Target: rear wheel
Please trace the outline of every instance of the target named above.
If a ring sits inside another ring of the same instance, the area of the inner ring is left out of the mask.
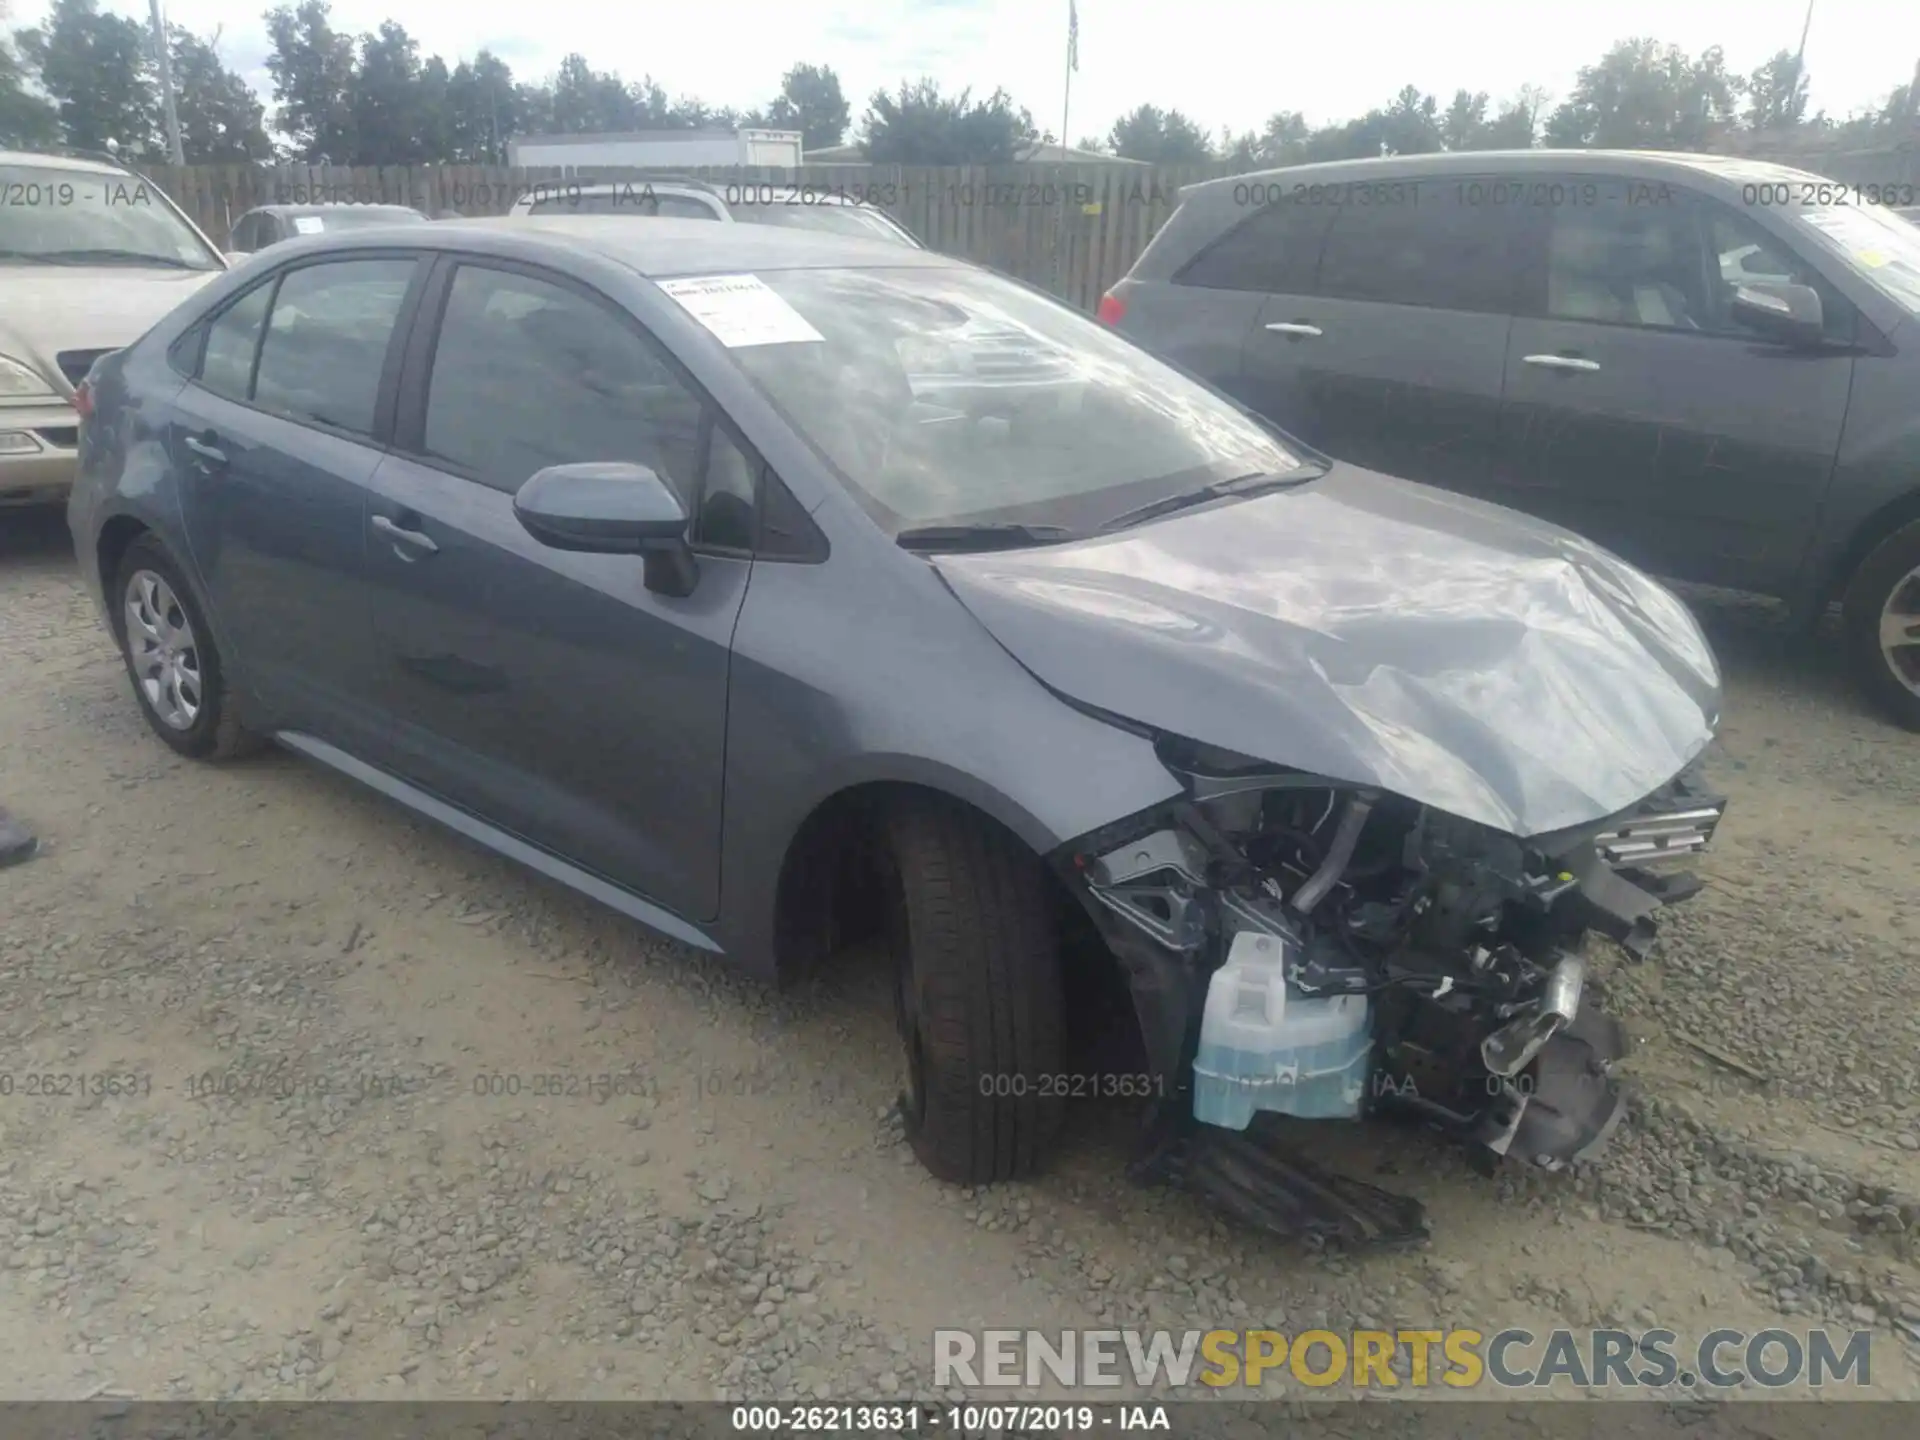
[[[1013,838],[957,804],[926,802],[904,807],[889,817],[880,861],[899,1026],[907,1053],[909,1089],[902,1101],[907,1138],[919,1160],[938,1178],[960,1183],[983,1183],[1022,1177],[1040,1167],[1058,1134],[1064,1103],[1057,1085],[1064,1031],[1059,940],[1041,863]]]
[[[1920,730],[1920,520],[1894,531],[1870,552],[1854,574],[1843,600],[1844,621],[1852,664],[1864,686],[1894,718],[1909,729]]]
[[[144,534],[127,547],[114,584],[115,624],[129,678],[150,728],[175,751],[191,758],[226,759],[257,751],[265,741],[241,727],[233,708],[225,670],[209,629],[178,566],[157,541]]]

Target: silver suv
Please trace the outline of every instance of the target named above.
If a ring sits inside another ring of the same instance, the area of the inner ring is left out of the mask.
[[[718,186],[683,177],[597,182],[562,180],[537,184],[513,203],[509,215],[602,214],[708,220],[771,225],[870,238],[923,249],[918,239],[879,208],[837,192],[779,183],[749,181]]]
[[[228,266],[218,250],[154,182],[109,160],[0,150],[0,508],[61,501],[70,489],[76,466],[79,421],[75,392],[96,359],[137,339],[160,317]]]

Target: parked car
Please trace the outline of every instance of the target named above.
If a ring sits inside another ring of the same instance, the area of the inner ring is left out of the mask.
[[[744,182],[722,188],[696,179],[673,177],[612,182],[558,181],[536,185],[514,202],[509,213],[517,215],[576,215],[605,214],[638,217],[660,217],[769,225],[870,238],[920,248],[920,242],[905,228],[879,208],[835,191],[781,184]]]
[[[1584,994],[1578,942],[1590,927],[1642,948],[1659,907],[1686,889],[1649,866],[1703,847],[1721,811],[1692,776],[1720,714],[1716,661],[1684,605],[1622,562],[1549,523],[1326,459],[1074,311],[1013,281],[921,249],[751,225],[535,216],[294,240],[232,274],[93,372],[82,476],[68,509],[79,560],[153,732],[184,756],[230,758],[270,737],[675,939],[768,977],[788,979],[871,934],[895,965],[911,1144],[935,1174],[976,1183],[1026,1173],[1046,1156],[1070,1094],[1134,1095],[1149,1103],[1149,1152],[1172,1174],[1273,1227],[1363,1237],[1417,1230],[1417,1208],[1238,1133],[1255,1110],[1356,1118],[1373,1097],[1399,1097],[1477,1146],[1554,1168],[1597,1149],[1619,1117],[1618,1031]],[[958,387],[938,414],[915,396],[906,351],[931,339],[985,369],[1011,333],[1074,372],[1074,386]],[[1138,1015],[1139,1071],[1067,1083],[1101,979]],[[1327,1037],[1338,1065],[1316,1064],[1305,1032]]]
[[[275,204],[252,208],[234,221],[230,231],[229,258],[237,258],[299,236],[384,225],[427,222],[429,216],[416,208],[399,205],[340,202],[308,204]]]
[[[154,321],[227,267],[217,250],[155,183],[108,158],[0,151],[0,509],[63,501],[77,465],[76,388],[98,357],[137,338]]]
[[[1744,160],[1664,154],[1544,151],[1399,157],[1277,171],[1189,186],[1176,211],[1101,307],[1118,331],[1219,386],[1305,440],[1341,458],[1510,505],[1570,527],[1658,575],[1780,596],[1811,622],[1841,601],[1848,649],[1865,686],[1904,724],[1920,729],[1920,366],[1920,231],[1876,207],[1825,203],[1840,187],[1804,173]]]

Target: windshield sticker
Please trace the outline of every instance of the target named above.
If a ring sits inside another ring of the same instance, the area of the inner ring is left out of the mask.
[[[324,227],[322,217],[313,216],[294,217],[292,223],[297,233],[304,234],[322,233]]]
[[[662,281],[660,287],[729,348],[804,342],[824,342],[824,338],[803,316],[755,275],[738,274],[687,278]]]
[[[1875,250],[1857,250],[1854,255],[1864,265],[1870,268],[1880,268],[1890,263],[1890,257],[1883,252]]]

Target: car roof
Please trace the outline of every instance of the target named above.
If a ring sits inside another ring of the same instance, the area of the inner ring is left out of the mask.
[[[695,177],[656,175],[625,180],[536,182],[526,197],[535,200],[548,200],[643,191],[648,188],[658,191],[680,190],[708,195],[728,205],[752,205],[762,203],[826,204],[868,209],[878,208],[850,196],[805,185],[794,186],[783,182],[742,182],[729,188],[744,197],[737,200],[729,199],[722,187]],[[745,198],[745,193],[763,191],[770,197],[763,202],[756,198]]]
[[[268,214],[284,217],[304,216],[339,210],[352,210],[360,213],[407,214],[421,214],[415,207],[396,204],[342,202],[300,203],[298,204],[269,204],[253,207],[246,214]]]
[[[0,165],[43,165],[84,172],[122,177],[135,173],[124,166],[76,156],[55,153],[23,151],[0,149]]]
[[[1463,151],[1335,161],[1278,168],[1198,182],[1182,189],[1181,197],[1210,199],[1248,185],[1269,183],[1336,184],[1461,175],[1554,173],[1603,167],[1611,173],[1652,183],[1707,177],[1731,185],[1783,179],[1822,180],[1826,178],[1792,167],[1743,157],[1646,150],[1602,150],[1532,149],[1501,151]]]
[[[455,219],[430,226],[367,227],[288,242],[290,256],[296,244],[306,250],[368,248],[394,243],[441,249],[469,249],[479,240],[490,253],[548,257],[568,249],[614,260],[647,278],[797,268],[964,267],[964,263],[928,250],[905,247],[892,241],[762,225],[719,225],[711,221],[648,217],[645,224],[635,224],[629,216],[526,215]]]

